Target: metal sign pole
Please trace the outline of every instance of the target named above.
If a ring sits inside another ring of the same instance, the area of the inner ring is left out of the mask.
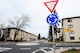
[[[52,24],[52,29],[53,41],[53,53],[55,53],[55,43],[54,32],[54,26]]]
[[[55,53],[55,46],[56,48],[55,44],[54,31],[54,26],[53,25],[55,25],[58,21],[58,16],[55,14],[50,14],[47,18],[47,24],[48,22],[51,26],[52,25],[52,29],[53,41],[53,49],[54,53]],[[44,3],[47,8],[48,8],[51,13],[53,13],[56,6],[56,5],[58,2],[58,0],[53,1],[45,2]],[[52,4],[50,4],[50,3],[54,2],[52,3],[56,2],[54,5],[53,3],[53,8],[52,10],[52,6],[51,8]],[[50,5],[47,5],[48,4]]]
[[[47,18],[47,23],[50,23],[48,24],[52,26],[52,30],[53,40],[53,52],[55,53],[55,46],[56,48],[55,44],[55,40],[54,36],[55,38],[54,33],[54,24],[55,26],[58,21],[58,16],[54,14],[50,14]]]

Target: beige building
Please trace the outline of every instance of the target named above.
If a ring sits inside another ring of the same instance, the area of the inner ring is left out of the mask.
[[[57,33],[53,36],[55,36],[55,39],[60,39],[58,40],[63,41],[63,29],[61,28],[57,28]]]
[[[12,40],[13,42],[14,38],[15,34],[16,35],[15,39],[16,40],[28,41],[33,40],[37,40],[39,38],[35,35],[30,33],[20,29],[18,29],[18,33],[16,34],[16,32],[17,28],[4,28],[6,29],[2,29],[0,35],[1,37],[0,38],[4,38],[5,36],[6,40]]]
[[[63,31],[63,38],[65,42],[80,42],[80,16],[76,17],[74,17],[66,18],[62,19],[62,23]]]

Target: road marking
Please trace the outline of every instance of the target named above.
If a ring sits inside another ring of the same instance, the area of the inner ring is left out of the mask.
[[[31,53],[35,53],[41,50],[39,49],[34,51]]]
[[[40,49],[45,49],[50,47],[40,47]]]
[[[6,48],[0,47],[0,52],[7,51],[7,50],[11,50],[13,48]]]
[[[31,50],[31,48],[19,48],[22,50]]]
[[[24,46],[35,45],[39,45],[39,43],[18,43],[15,45]]]
[[[72,47],[69,47],[70,50]]]
[[[47,51],[43,49],[40,50],[46,53]]]
[[[63,49],[63,47],[60,47],[60,49]]]
[[[51,49],[52,51],[52,48],[50,47],[40,47],[40,49],[34,51],[31,53],[35,53],[41,50],[42,51],[45,53],[48,51],[44,50],[45,49]]]
[[[51,48],[49,49],[53,50],[55,49]]]

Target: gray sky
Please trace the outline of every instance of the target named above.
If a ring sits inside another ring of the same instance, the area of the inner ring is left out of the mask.
[[[37,35],[40,33],[42,37],[43,36],[47,37],[48,33],[48,30],[49,26],[46,21],[47,16],[50,14],[51,14],[49,10],[47,9],[43,3],[44,2],[51,1],[49,0],[0,0],[0,23],[6,23],[7,24],[9,19],[14,17],[15,16],[20,16],[24,14],[25,16],[27,14],[30,18],[31,19],[30,26],[28,27],[26,27],[26,31],[30,32]],[[76,16],[80,16],[80,0],[59,0],[58,5],[57,3],[56,10],[58,14],[59,18],[60,19],[70,17]]]

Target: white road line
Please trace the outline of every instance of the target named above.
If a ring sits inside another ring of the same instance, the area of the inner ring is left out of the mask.
[[[11,50],[13,48],[6,48],[0,47],[0,52],[7,51],[7,50]]]
[[[40,49],[45,49],[50,47],[40,47]]]
[[[24,46],[35,45],[39,45],[39,43],[18,43],[15,45]]]
[[[40,49],[34,51],[31,53],[37,53],[35,52],[40,51]]]
[[[40,50],[46,53],[47,51],[43,49]]]
[[[63,47],[60,47],[60,49],[63,49]]]
[[[41,50],[41,51],[46,52],[48,51],[45,50],[43,50],[50,47],[40,47],[40,49],[34,51],[31,53],[35,53]]]
[[[31,50],[31,48],[19,48],[22,50]]]
[[[49,49],[53,50],[55,49],[51,48]]]

